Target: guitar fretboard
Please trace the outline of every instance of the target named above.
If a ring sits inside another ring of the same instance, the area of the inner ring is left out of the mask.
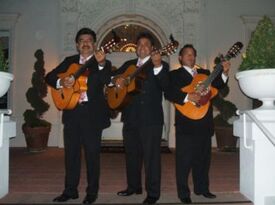
[[[220,73],[223,69],[223,67],[221,63],[218,63],[215,67],[213,71],[203,83],[202,83],[204,86],[206,88],[211,85],[211,84],[213,81]],[[227,54],[223,59],[223,61],[226,61],[231,59],[231,56]]]

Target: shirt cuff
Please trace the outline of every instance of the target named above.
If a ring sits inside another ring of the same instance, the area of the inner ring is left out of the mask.
[[[56,83],[56,89],[64,88],[62,87],[64,86],[60,85],[60,80],[62,79],[59,78]]]
[[[187,94],[183,102],[185,103],[188,102],[188,94]]]
[[[105,67],[104,66],[98,65],[98,69],[101,70]]]
[[[228,76],[226,76],[223,72],[221,76],[223,78],[221,79],[225,82],[224,83],[228,80]]]
[[[111,80],[109,84],[106,86],[111,87],[115,86],[114,82],[113,84],[113,80],[114,76],[111,76]]]
[[[152,70],[154,70],[154,75],[158,75],[162,69],[163,67],[163,65],[162,65],[158,67],[156,67]]]

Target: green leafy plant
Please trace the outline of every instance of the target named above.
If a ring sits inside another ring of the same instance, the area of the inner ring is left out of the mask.
[[[252,34],[246,50],[246,52],[243,56],[243,60],[239,68],[240,71],[256,69],[275,68],[275,28],[270,18],[266,16],[264,16],[258,23],[255,30]]]
[[[32,75],[32,87],[31,87],[27,90],[26,95],[27,100],[31,105],[34,109],[27,109],[23,114],[25,122],[23,126],[36,127],[42,126],[45,127],[50,127],[51,125],[49,122],[43,119],[43,115],[49,108],[49,104],[43,100],[47,95],[47,85],[44,78],[45,77],[44,60],[44,55],[42,50],[38,49],[35,53],[34,55],[37,60],[34,65],[34,70],[35,70]]]
[[[8,60],[5,58],[2,45],[1,46],[1,41],[0,43],[0,71],[3,71],[7,72],[8,70]]]

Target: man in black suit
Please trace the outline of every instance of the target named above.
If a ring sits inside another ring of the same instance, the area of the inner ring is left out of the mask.
[[[120,74],[126,71],[129,66],[133,65],[137,66],[137,70],[142,64],[142,68],[146,76],[146,78],[142,84],[140,93],[134,95],[129,104],[122,110],[123,132],[123,136],[126,155],[127,189],[116,193],[120,196],[128,196],[134,194],[142,194],[142,181],[141,173],[143,161],[144,159],[145,177],[145,185],[147,193],[147,196],[143,203],[146,204],[154,204],[159,199],[160,195],[161,166],[160,159],[160,150],[163,122],[162,93],[168,85],[169,78],[168,73],[169,68],[168,64],[161,60],[161,55],[157,52],[153,51],[154,41],[150,33],[140,33],[137,38],[137,49],[136,51],[138,58],[125,62],[119,69],[114,72],[114,76]],[[125,85],[125,79],[121,78],[117,78],[116,82],[116,86],[120,87]]]
[[[105,55],[103,51],[96,51],[95,48],[96,36],[95,32],[88,28],[83,28],[78,31],[75,40],[76,46],[79,54],[68,57],[59,65],[46,75],[46,81],[50,86],[56,89],[59,89],[63,87],[70,87],[74,85],[76,79],[72,76],[60,79],[57,74],[66,72],[73,63],[80,64],[89,63],[84,74],[88,76],[87,85],[87,92],[83,92],[76,107],[71,110],[64,110],[63,112],[62,119],[64,126],[65,175],[65,188],[62,194],[54,199],[55,202],[64,202],[70,199],[74,199],[78,198],[78,192],[77,188],[79,183],[81,162],[81,147],[83,146],[85,155],[87,170],[87,181],[88,185],[86,191],[87,194],[83,202],[85,204],[92,204],[97,198],[99,186],[100,158],[100,150],[102,130],[110,125],[109,110],[103,93],[104,85],[110,83],[111,69],[111,63],[105,59]]]
[[[183,203],[188,204],[192,203],[190,196],[190,191],[188,185],[188,176],[192,168],[192,170],[194,189],[195,194],[202,195],[207,198],[215,198],[216,196],[209,191],[209,176],[208,176],[210,164],[211,150],[211,137],[214,133],[214,127],[213,120],[212,107],[211,105],[205,116],[201,119],[197,120],[193,120],[183,115],[177,110],[175,114],[176,142],[176,175],[178,196]],[[179,51],[179,60],[182,66],[178,69],[170,72],[170,85],[168,90],[165,94],[166,98],[175,103],[183,105],[185,103],[189,101],[193,102],[194,104],[199,102],[201,95],[195,92],[193,93],[185,93],[180,90],[191,83],[196,73],[208,75],[210,74],[209,70],[194,68],[196,57],[196,50],[191,44],[187,44]],[[224,87],[227,83],[230,64],[228,61],[222,62],[223,69],[212,83],[212,87],[220,88]]]

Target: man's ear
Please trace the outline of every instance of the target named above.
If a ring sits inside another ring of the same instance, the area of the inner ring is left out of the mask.
[[[179,63],[182,65],[182,56],[178,56]]]

